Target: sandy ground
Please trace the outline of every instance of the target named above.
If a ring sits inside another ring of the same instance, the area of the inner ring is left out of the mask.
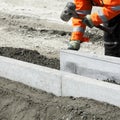
[[[59,18],[61,11],[67,2],[69,0],[63,1],[65,0],[43,0],[42,2],[39,0],[23,0],[19,1],[13,0],[0,0],[1,4],[0,5],[0,55],[6,56],[17,59],[57,69],[59,69],[60,65],[59,60],[59,55],[60,49],[66,49],[68,41],[70,37],[71,29],[70,23],[63,23]],[[46,93],[46,92],[29,87],[22,84],[18,83],[2,78],[0,78],[0,120],[61,120],[120,120],[120,108],[110,105],[106,103],[102,103],[84,98],[61,97],[57,97],[51,94]],[[104,54],[103,44],[102,31],[94,29],[90,30],[88,28],[85,34],[91,38],[91,42],[82,44],[81,49],[77,52],[86,51],[91,53],[100,54]]]
[[[114,106],[110,105],[106,103],[101,103],[93,100],[89,100],[85,98],[62,97],[57,97],[51,94],[46,93],[46,92],[29,87],[19,83],[13,82],[12,81],[1,78],[0,79],[0,120],[119,120],[120,118],[120,109]]]

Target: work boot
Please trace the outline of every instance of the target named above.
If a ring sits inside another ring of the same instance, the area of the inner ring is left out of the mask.
[[[71,40],[68,45],[68,49],[73,50],[79,50],[80,46],[80,41],[78,40]]]

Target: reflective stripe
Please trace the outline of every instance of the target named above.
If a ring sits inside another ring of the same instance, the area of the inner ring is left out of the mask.
[[[120,4],[119,6],[115,6],[111,7],[112,10],[119,11],[120,9]]]
[[[102,11],[101,9],[99,12],[98,10],[98,16],[101,18],[102,22],[105,22],[109,20],[107,18]]]
[[[85,29],[83,27],[77,26],[78,27],[73,27],[73,32],[80,32],[84,33]]]
[[[91,10],[77,10],[77,12],[76,10],[77,14],[79,14],[86,15],[91,13]]]
[[[109,45],[115,45],[119,43],[117,42],[104,42],[104,44]]]

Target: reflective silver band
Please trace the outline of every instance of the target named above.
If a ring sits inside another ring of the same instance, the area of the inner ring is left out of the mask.
[[[77,10],[77,12],[76,10],[77,14],[84,15],[90,14],[91,12],[91,10]]]
[[[119,43],[117,42],[104,42],[104,44],[109,45],[115,45]]]
[[[115,6],[111,7],[112,10],[119,11],[120,9],[120,4],[119,6]]]
[[[73,27],[73,32],[80,32],[84,33],[85,29],[79,26],[75,27]]]
[[[107,18],[102,11],[101,9],[98,13],[98,16],[101,18],[102,22],[105,22],[109,20]]]

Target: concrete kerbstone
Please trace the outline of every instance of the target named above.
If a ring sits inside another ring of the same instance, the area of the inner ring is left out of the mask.
[[[91,98],[102,102],[106,102],[120,107],[120,86],[114,84],[108,83],[94,79],[78,75],[66,72],[53,69],[37,65],[25,62],[22,61],[9,58],[0,56],[0,76],[15,81],[20,82],[26,85],[28,85],[35,88],[43,90],[49,93],[52,93],[58,96],[67,96],[80,97]]]
[[[120,83],[120,58],[113,57],[107,56],[100,56],[92,54],[84,53],[79,52],[79,51],[65,50],[61,50],[60,55],[60,69],[63,71],[70,72],[76,74],[77,74],[88,77],[100,80],[112,80],[117,81],[115,82]]]
[[[61,96],[61,76],[60,71],[53,69],[48,68],[33,64],[21,61],[9,58],[0,56],[0,76],[12,80],[23,83],[32,87],[34,87],[48,92],[53,93],[58,96]]]
[[[68,75],[67,73],[66,76],[65,74],[62,80],[62,95],[65,96],[66,96],[83,97],[92,99],[100,101],[109,103],[120,107],[120,86],[115,84],[105,82],[96,80],[94,79],[89,78],[73,74]]]

